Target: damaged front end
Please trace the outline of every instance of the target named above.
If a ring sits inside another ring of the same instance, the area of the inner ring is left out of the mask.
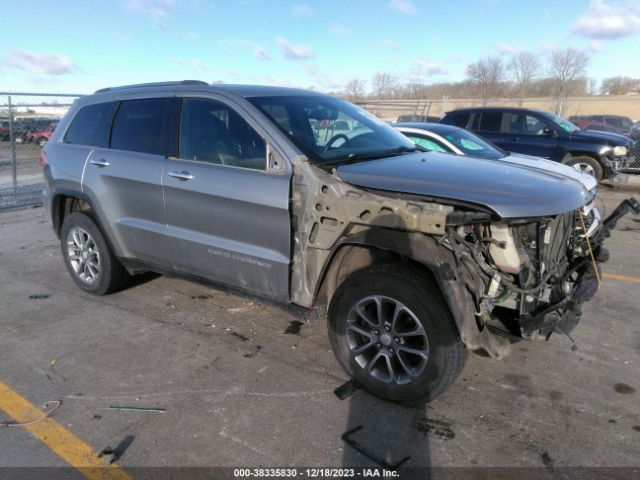
[[[440,243],[452,251],[456,259],[457,268],[476,304],[476,321],[480,330],[487,328],[493,332],[517,339],[549,338],[552,333],[559,332],[568,336],[580,320],[581,305],[592,298],[600,286],[600,263],[608,260],[608,254],[602,245],[622,216],[629,212],[640,213],[640,204],[632,198],[621,203],[609,217],[602,221],[593,200],[580,209],[551,217],[493,222],[460,222],[460,218],[452,218]]]

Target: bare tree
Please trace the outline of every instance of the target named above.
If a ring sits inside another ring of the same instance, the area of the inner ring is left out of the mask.
[[[367,82],[365,80],[354,78],[348,82],[345,86],[345,96],[350,100],[360,100],[364,97],[366,93],[365,88]]]
[[[603,80],[601,88],[601,93],[607,95],[623,95],[634,92],[640,91],[640,79],[636,79],[628,77],[623,77],[619,76],[617,77],[611,77]]]
[[[569,90],[569,86],[576,80],[585,75],[587,67],[590,61],[589,55],[583,50],[571,47],[563,49],[556,49],[551,52],[548,65],[549,75],[555,80],[556,86],[556,93],[560,99],[564,98],[567,94]]]
[[[374,74],[371,83],[372,83],[372,92],[374,96],[379,99],[386,99],[391,97],[396,87],[398,82],[397,77],[392,74],[384,72],[381,72]]]
[[[514,82],[522,103],[522,99],[529,93],[534,80],[539,74],[541,65],[538,56],[532,52],[523,51],[513,55],[509,63],[508,68],[512,75]]]
[[[472,63],[467,66],[467,76],[471,82],[480,88],[481,97],[484,104],[490,96],[495,96],[505,76],[505,70],[502,58],[498,56],[491,56],[480,59],[476,62]]]

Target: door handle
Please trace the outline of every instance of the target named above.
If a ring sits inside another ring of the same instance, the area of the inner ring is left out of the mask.
[[[168,176],[184,181],[190,180],[194,178],[195,177],[188,172],[186,171],[168,171]]]
[[[90,162],[93,165],[95,165],[99,167],[105,167],[110,165],[110,163],[104,159],[91,159]]]

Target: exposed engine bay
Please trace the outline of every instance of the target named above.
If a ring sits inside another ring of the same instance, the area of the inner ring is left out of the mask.
[[[579,322],[582,304],[594,296],[601,284],[599,263],[608,260],[608,254],[602,245],[621,216],[630,211],[640,213],[640,204],[632,198],[623,202],[606,220],[602,220],[593,200],[579,210],[548,218],[449,226],[441,243],[453,252],[458,262],[458,268],[464,267],[467,287],[474,297],[478,308],[476,315],[479,328],[485,327],[524,339],[547,338],[554,332],[565,334],[572,340],[569,334]]]

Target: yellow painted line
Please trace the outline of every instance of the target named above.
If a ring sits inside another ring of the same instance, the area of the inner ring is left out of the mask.
[[[627,282],[636,283],[640,284],[640,277],[623,275],[615,274],[605,272],[604,271],[602,275],[604,279],[605,278],[614,280],[618,280]]]
[[[90,480],[133,480],[126,472],[115,465],[105,465],[101,458],[97,458],[97,453],[93,451],[91,447],[63,426],[48,417],[47,419],[35,424],[23,427],[0,428],[0,432],[6,435],[12,430],[24,429],[28,431],[55,453],[69,464],[77,469]],[[31,421],[42,417],[45,413],[0,381],[0,409],[16,422],[21,423]]]

